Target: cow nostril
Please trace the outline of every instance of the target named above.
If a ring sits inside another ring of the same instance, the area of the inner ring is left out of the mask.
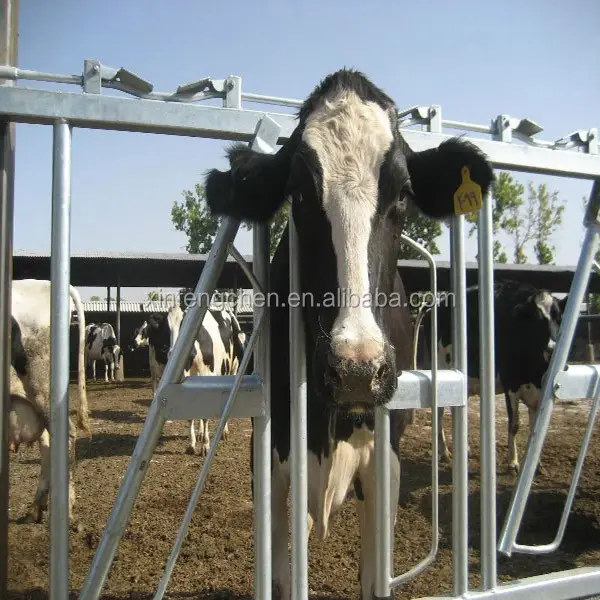
[[[389,369],[388,365],[384,363],[384,364],[381,365],[377,371],[376,375],[376,379],[383,379],[387,374],[389,370]]]

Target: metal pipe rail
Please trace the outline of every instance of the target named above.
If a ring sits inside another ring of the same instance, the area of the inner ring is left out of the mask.
[[[390,462],[389,451],[390,415],[387,407],[376,409],[375,443],[377,520],[376,525],[378,542],[376,546],[377,582],[376,595],[383,598],[389,597],[391,590],[420,574],[434,562],[438,552],[439,542],[439,458],[438,445],[439,441],[438,396],[437,310],[437,276],[434,258],[425,247],[403,234],[401,240],[424,256],[430,266],[430,277],[431,293],[434,299],[431,316],[432,322],[430,343],[431,347],[431,381],[432,459],[431,471],[432,485],[432,538],[430,550],[426,557],[405,573],[393,577],[393,542],[389,533],[389,524],[395,521],[395,515],[391,515],[390,498]]]

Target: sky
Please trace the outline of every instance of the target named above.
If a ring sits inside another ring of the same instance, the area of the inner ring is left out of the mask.
[[[192,0],[105,0],[102,4],[69,0],[20,0],[18,67],[64,74],[81,74],[84,59],[96,59],[109,67],[124,67],[153,82],[155,91],[174,91],[179,85],[210,76],[218,80],[234,74],[242,77],[243,91],[303,99],[326,74],[345,66],[361,70],[403,107],[440,104],[444,118],[488,125],[499,113],[530,118],[545,128],[537,137],[552,141],[579,129],[600,128],[600,1],[522,0],[430,0],[423,2],[336,0],[271,0],[213,2]],[[224,152],[227,142],[172,136],[76,129],[73,134],[71,251],[185,252],[186,237],[171,225],[170,208],[213,167],[225,168]],[[47,126],[17,125],[14,251],[50,251],[52,129]],[[562,225],[552,241],[556,248],[556,264],[576,265],[582,240],[582,198],[592,190],[589,181],[515,174],[520,182],[546,183],[567,204]],[[251,254],[251,234],[242,231],[235,242],[242,254]],[[147,288],[122,288],[122,299],[135,300],[146,297]],[[21,81],[19,86],[78,91],[78,88]],[[439,260],[449,259],[448,230],[444,226]],[[95,294],[105,297],[105,288],[80,288],[84,300]],[[475,259],[476,237],[468,239],[467,260]],[[276,107],[246,103],[251,110],[281,110]]]

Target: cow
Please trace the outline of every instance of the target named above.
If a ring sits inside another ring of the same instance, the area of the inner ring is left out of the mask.
[[[198,334],[186,363],[183,376],[235,375],[241,362],[246,340],[236,317],[231,311],[208,308]],[[179,306],[174,306],[164,315],[159,313],[150,316],[135,333],[133,343],[138,347],[148,344],[149,349],[150,366],[153,379],[153,387],[155,392],[171,352],[178,336],[185,314]],[[187,454],[206,456],[210,445],[208,419],[199,419],[198,438],[197,440],[194,420],[189,420],[189,444],[186,450]],[[223,431],[223,439],[227,440],[229,432],[227,422]]]
[[[17,451],[21,443],[31,444],[37,441],[40,447],[41,465],[38,486],[32,503],[19,522],[40,523],[47,508],[50,479],[50,362],[51,283],[46,280],[25,279],[12,281],[11,336],[11,374],[9,420],[9,445]],[[72,472],[75,456],[75,441],[78,427],[91,437],[86,390],[84,351],[85,341],[85,316],[80,296],[76,288],[70,286],[70,308],[77,311],[79,334],[78,365],[78,389],[77,424],[69,416],[69,518],[73,519],[73,509],[75,498]]]
[[[86,365],[91,361],[92,367],[93,381],[96,381],[96,360],[103,360],[105,367],[105,381],[106,383],[115,381],[115,370],[120,369],[120,358],[121,350],[118,344],[114,330],[111,324],[107,323],[101,323],[99,324],[91,323],[86,326]]]
[[[374,596],[375,558],[375,521],[374,408],[389,401],[397,388],[397,376],[412,365],[412,325],[407,299],[397,264],[405,218],[413,209],[439,221],[454,215],[454,197],[467,171],[485,196],[495,176],[485,155],[466,139],[449,138],[435,148],[415,153],[400,134],[397,108],[391,98],[360,72],[344,68],[323,78],[298,111],[296,128],[275,154],[263,154],[238,142],[227,151],[230,170],[210,169],[205,176],[206,199],[212,214],[254,223],[268,223],[289,198],[299,241],[299,266],[306,353],[309,532],[314,524],[318,537],[327,537],[330,517],[341,505],[351,485],[355,490],[361,527],[360,584],[363,600]],[[290,346],[294,340],[289,339],[289,225],[284,231],[270,266],[269,297],[280,299],[269,305],[271,323],[272,527],[273,593],[276,598],[290,598],[287,501],[290,482]],[[399,443],[411,411],[397,410],[390,413],[392,534],[398,505],[400,464]],[[351,298],[339,307],[336,298]],[[391,301],[376,301],[383,296]]]
[[[516,439],[519,427],[519,399],[528,408],[530,432],[536,417],[541,397],[542,379],[547,369],[552,351],[555,346],[567,299],[557,300],[548,291],[529,284],[505,279],[494,283],[495,393],[504,393],[508,422],[508,457],[509,469],[517,473],[520,469]],[[467,359],[468,395],[480,394],[479,285],[466,289]],[[447,304],[438,306],[438,368],[445,369],[452,367],[452,332],[451,321],[452,307]],[[450,455],[443,427],[444,409],[439,408],[439,444],[442,457],[449,461]],[[424,322],[427,342],[431,334],[431,318],[426,318]]]

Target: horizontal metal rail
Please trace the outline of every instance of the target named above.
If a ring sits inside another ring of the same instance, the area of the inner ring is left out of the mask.
[[[498,584],[494,589],[483,591],[472,591],[460,596],[460,600],[571,600],[579,598],[597,597],[600,586],[600,567],[584,567],[559,572],[529,577],[511,582]],[[448,600],[448,595],[423,597],[418,600]]]
[[[267,114],[282,127],[277,144],[288,139],[297,124],[296,116],[289,114],[197,105],[192,103],[175,103],[93,94],[69,93],[14,87],[0,86],[0,116],[16,122],[51,124],[58,119],[66,119],[75,127],[96,129],[143,132],[227,140],[252,141],[258,122]],[[600,155],[589,154],[568,150],[543,148],[474,138],[468,138],[486,154],[494,166],[498,168],[542,174],[589,179],[600,178]],[[413,150],[418,151],[436,147],[452,135],[402,128],[402,134]]]

